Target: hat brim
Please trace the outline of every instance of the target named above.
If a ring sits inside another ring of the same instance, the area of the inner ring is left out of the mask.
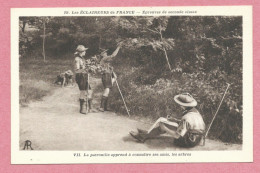
[[[176,95],[174,98],[175,102],[180,105],[182,106],[189,107],[193,107],[197,106],[197,101],[194,99],[193,101],[189,103],[185,103],[179,100],[179,96],[181,95]]]
[[[75,50],[77,51],[73,54],[78,54],[79,52],[83,52],[89,49],[90,48],[85,48],[81,51]]]

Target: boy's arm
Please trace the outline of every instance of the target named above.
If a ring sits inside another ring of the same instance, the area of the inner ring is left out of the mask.
[[[167,120],[178,123],[178,124],[182,121],[180,119],[170,116],[172,115],[167,115]]]
[[[62,87],[64,87],[66,80],[66,78],[64,74],[63,80]]]
[[[118,46],[114,52],[110,55],[104,56],[101,60],[102,62],[107,61],[111,61],[112,59],[113,58],[117,55],[122,45],[122,42],[118,44]]]

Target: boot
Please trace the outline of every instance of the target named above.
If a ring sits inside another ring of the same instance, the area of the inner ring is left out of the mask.
[[[87,110],[85,109],[87,109],[86,104],[84,99],[80,99],[80,113],[85,114],[86,114]]]
[[[104,111],[111,111],[108,107],[108,97],[106,97],[104,101]]]
[[[88,108],[89,108],[88,112],[91,113],[96,113],[98,111],[96,109],[92,109],[92,99],[89,99],[88,102]]]
[[[143,143],[148,139],[150,139],[165,133],[165,132],[160,129],[160,127],[156,127],[158,128],[154,128],[152,131],[151,130],[149,134],[148,131],[140,129],[136,129],[138,130],[138,132],[134,132],[132,131],[131,130],[130,135],[136,139],[140,142],[144,142]]]
[[[131,131],[130,134],[130,135],[136,139],[140,142],[144,143],[148,138],[148,135],[146,134],[135,132]]]
[[[104,112],[104,105],[106,97],[102,96],[101,103],[99,110],[99,111]]]
[[[141,129],[137,128],[138,133],[144,134],[148,134],[148,131]]]

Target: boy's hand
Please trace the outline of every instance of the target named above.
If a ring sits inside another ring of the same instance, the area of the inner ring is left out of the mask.
[[[167,115],[166,118],[169,119],[171,118],[171,115]]]
[[[167,120],[178,123],[182,121],[181,120],[174,117],[170,115],[167,115]]]
[[[113,78],[117,79],[117,74],[116,76],[115,72],[113,72]]]

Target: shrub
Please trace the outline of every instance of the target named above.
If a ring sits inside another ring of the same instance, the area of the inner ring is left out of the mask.
[[[175,95],[188,92],[198,101],[198,109],[202,114],[206,124],[209,125],[226,89],[226,82],[227,80],[232,83],[216,118],[210,130],[209,136],[220,139],[226,142],[242,142],[242,74],[230,75],[229,76],[224,72],[217,69],[207,73],[201,71],[190,73],[173,72],[171,75],[164,75],[164,73],[156,74],[157,70],[149,65],[147,66],[133,66],[133,58],[130,60],[122,55],[120,55],[122,60],[121,61],[119,56],[114,65],[116,72],[118,71],[119,77],[118,82],[121,90],[131,114],[145,117],[149,117],[154,120],[162,116],[165,117],[169,114],[173,114],[175,116],[181,115],[180,109],[173,99]],[[111,96],[112,103],[111,106],[117,111],[126,115],[126,112],[119,92],[115,91]],[[138,54],[135,54],[137,59]]]

